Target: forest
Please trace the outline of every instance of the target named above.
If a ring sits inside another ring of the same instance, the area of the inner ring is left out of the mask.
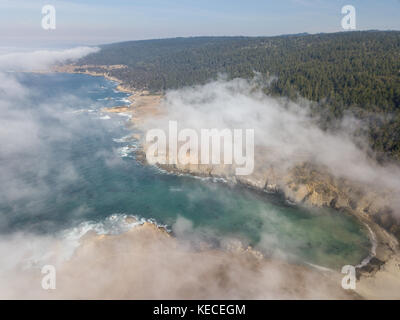
[[[265,93],[297,100],[301,97],[311,101],[313,114],[324,129],[334,129],[338,119],[349,113],[358,118],[365,126],[354,134],[367,135],[373,151],[380,161],[400,161],[400,31],[354,31],[327,34],[304,34],[269,37],[199,37],[133,41],[102,45],[101,50],[78,61],[77,65],[111,65],[124,64],[127,68],[109,70],[109,74],[120,79],[126,84],[134,88],[160,92],[170,89],[205,83],[223,74],[230,78],[253,78],[256,73],[260,73],[264,79],[275,79],[264,87]]]

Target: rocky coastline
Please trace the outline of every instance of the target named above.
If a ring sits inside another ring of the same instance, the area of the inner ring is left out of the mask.
[[[380,190],[371,186],[365,186],[352,181],[337,178],[330,174],[328,168],[321,168],[307,161],[301,162],[283,173],[264,157],[263,152],[258,152],[259,160],[255,159],[256,167],[252,175],[239,177],[234,175],[232,168],[225,167],[220,165],[158,165],[163,169],[173,173],[183,173],[197,176],[222,178],[229,182],[236,183],[264,192],[280,192],[289,200],[295,203],[320,207],[329,207],[345,214],[352,214],[370,230],[371,246],[371,252],[367,260],[357,266],[357,287],[356,292],[365,298],[400,298],[400,283],[400,253],[398,241],[400,234],[400,224],[392,218],[391,209],[387,204],[396,196],[385,190]],[[162,95],[151,95],[143,90],[139,91],[124,84],[118,79],[111,76],[109,72],[112,68],[121,68],[125,66],[73,66],[69,65],[56,67],[52,70],[56,72],[79,73],[88,74],[94,76],[102,76],[118,83],[117,90],[131,94],[129,99],[132,103],[128,106],[120,106],[104,110],[108,112],[124,112],[132,114],[132,126],[140,129],[143,121],[148,117],[160,114],[164,111],[159,107]],[[142,136],[136,135],[135,138],[141,140],[142,148],[137,151],[137,159],[146,162],[146,145]]]

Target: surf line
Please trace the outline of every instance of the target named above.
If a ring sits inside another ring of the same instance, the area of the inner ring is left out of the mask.
[[[368,230],[370,235],[371,248],[370,251],[369,255],[362,260],[359,264],[354,267],[356,268],[361,268],[369,264],[370,261],[376,256],[377,242],[376,236],[375,234],[369,225],[365,222],[364,223],[364,224]]]

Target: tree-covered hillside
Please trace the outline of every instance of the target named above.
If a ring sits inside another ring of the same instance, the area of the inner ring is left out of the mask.
[[[234,77],[252,78],[255,70],[266,76],[273,76],[277,78],[266,91],[271,94],[285,96],[295,99],[299,95],[318,103],[315,111],[322,115],[326,125],[341,116],[349,109],[368,124],[370,141],[373,149],[384,154],[400,159],[400,32],[363,31],[328,34],[280,36],[276,37],[198,37],[124,42],[102,46],[102,50],[79,61],[79,64],[96,64],[100,65],[123,64],[129,68],[111,70],[110,73],[135,88],[146,88],[152,91],[162,91],[166,89],[207,82],[221,73]]]

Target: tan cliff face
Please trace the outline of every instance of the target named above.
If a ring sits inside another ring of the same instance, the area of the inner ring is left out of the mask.
[[[388,190],[384,190],[374,187],[376,186],[363,185],[343,179],[336,178],[329,173],[329,168],[320,168],[314,165],[304,163],[292,168],[285,180],[285,193],[289,198],[293,197],[298,202],[304,202],[313,205],[330,207],[339,210],[344,210],[355,213],[360,217],[373,220],[390,232],[399,237],[400,223],[394,218],[389,209],[391,201],[395,199],[396,195]]]

